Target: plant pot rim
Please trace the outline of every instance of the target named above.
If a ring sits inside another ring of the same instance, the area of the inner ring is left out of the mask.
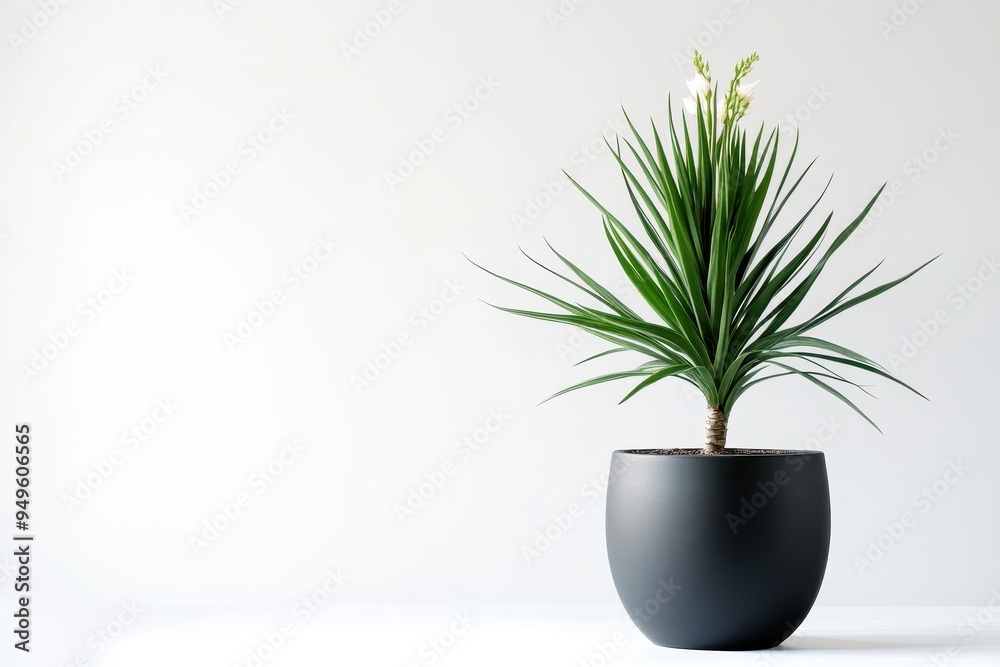
[[[726,449],[724,453],[718,454],[704,454],[702,448],[673,448],[669,449],[655,448],[646,448],[644,449],[624,449],[614,450],[614,454],[644,457],[668,457],[680,459],[688,458],[697,459],[765,458],[770,457],[805,456],[824,456],[823,452],[819,450],[767,450],[751,449],[743,450],[739,448]]]

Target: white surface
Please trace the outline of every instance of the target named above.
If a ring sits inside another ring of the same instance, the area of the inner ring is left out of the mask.
[[[508,666],[545,667],[688,665],[737,665],[746,667],[846,665],[861,667],[887,665],[930,666],[937,659],[940,665],[997,667],[1000,657],[1000,616],[969,639],[957,628],[981,609],[955,607],[817,607],[797,632],[778,649],[753,652],[705,652],[657,648],[638,633],[616,605],[472,607],[474,608],[416,607],[329,606],[304,623],[294,623],[295,631],[273,655],[264,654],[267,667],[328,667],[332,665],[422,667],[433,665],[472,667]],[[78,613],[61,625],[58,635],[39,636],[35,664],[66,665],[83,654],[102,667],[190,667],[252,665],[247,651],[256,649],[287,620],[295,618],[288,607],[266,606],[252,608],[168,608],[151,606],[100,656],[68,641],[95,624]],[[471,624],[448,649],[435,654],[427,642],[447,633],[455,614],[467,614]],[[960,650],[942,664],[940,655],[948,642],[955,642]],[[612,657],[601,663],[602,649]]]
[[[801,126],[800,164],[821,156],[786,222],[837,173],[816,222],[834,209],[834,225],[845,225],[884,181],[899,181],[903,191],[829,269],[814,306],[882,258],[887,279],[941,252],[943,257],[909,284],[821,332],[884,363],[913,338],[922,345],[898,373],[934,399],[929,404],[882,381],[863,402],[886,433],[883,437],[821,390],[789,380],[750,391],[732,417],[732,446],[824,449],[828,454],[833,500],[833,540],[822,604],[983,604],[997,584],[995,510],[1000,455],[989,420],[996,412],[1000,286],[984,263],[1000,246],[994,183],[1000,146],[998,85],[1000,3],[983,1],[851,0],[844,1],[460,0],[3,0],[0,14],[0,451],[8,452],[11,424],[28,420],[35,428],[36,587],[43,607],[121,602],[236,604],[283,599],[335,563],[353,576],[341,599],[353,602],[613,602],[604,546],[602,475],[616,447],[696,445],[702,436],[703,402],[667,382],[616,408],[627,386],[605,386],[535,407],[542,398],[589,375],[570,364],[604,348],[568,330],[499,314],[480,303],[538,304],[470,267],[461,253],[523,280],[552,286],[516,249],[545,255],[543,237],[612,286],[622,280],[592,207],[565,186],[553,200],[546,190],[565,168],[617,211],[627,211],[627,196],[600,137],[620,127],[619,104],[639,120],[664,117],[668,93],[685,95],[686,51],[698,38],[719,77],[750,51],[761,52],[749,125]],[[189,540],[244,492],[254,501],[210,547],[196,556]],[[384,177],[441,126],[445,141],[394,191]],[[189,225],[180,212],[231,160],[241,171]],[[403,7],[358,56],[347,60],[340,46],[387,6]],[[247,341],[230,352],[225,339],[277,288],[285,297]],[[403,333],[411,341],[360,395],[350,380]],[[529,565],[522,550],[576,503],[583,514]],[[53,167],[108,117],[111,132],[61,181]],[[395,509],[448,462],[455,470],[405,524]],[[63,502],[118,449],[125,459],[74,512]],[[296,438],[305,450],[263,489],[254,471],[278,456],[285,438]],[[79,331],[29,382],[18,371],[72,323]],[[327,235],[341,246],[302,283],[284,279],[290,270],[312,260]],[[970,470],[923,508],[914,501],[958,460]],[[16,51],[7,36],[38,14],[43,25]],[[0,455],[0,502],[10,502],[13,461]],[[549,204],[520,232],[512,223],[530,200]],[[249,135],[269,132],[282,128],[261,152],[240,149]],[[487,438],[476,434],[498,407],[510,418]],[[122,434],[149,424],[142,446],[128,450]],[[117,294],[104,290],[122,268],[132,277]],[[152,421],[164,398],[178,405],[168,419]],[[437,300],[454,279],[461,293],[450,304]],[[974,299],[957,298],[956,284],[976,283]],[[485,442],[478,452],[455,444],[468,436]],[[457,124],[453,105],[477,107]],[[934,162],[916,168],[912,157],[926,152]],[[913,526],[896,529],[904,513],[916,514]],[[296,115],[286,127],[273,109]],[[618,366],[610,357],[592,371]]]

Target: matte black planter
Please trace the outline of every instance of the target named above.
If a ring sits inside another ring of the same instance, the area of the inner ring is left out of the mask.
[[[649,450],[621,450],[613,453],[606,514],[608,556],[615,585],[629,616],[654,644],[676,648],[730,650],[766,649],[779,645],[798,627],[811,608],[820,589],[828,557],[830,533],[830,497],[825,460],[822,452],[804,451],[775,454],[673,455],[651,454]]]

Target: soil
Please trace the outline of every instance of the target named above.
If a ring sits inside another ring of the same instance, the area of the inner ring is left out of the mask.
[[[739,455],[790,455],[801,454],[801,451],[785,450],[728,448],[718,452],[707,452],[702,449],[670,448],[672,449],[630,449],[624,451],[631,454],[665,455],[676,456],[716,456]]]

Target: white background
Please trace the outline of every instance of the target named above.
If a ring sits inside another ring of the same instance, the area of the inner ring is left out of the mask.
[[[37,2],[6,1],[0,15],[5,39],[0,54],[0,306],[3,316],[0,409],[11,452],[15,422],[34,427],[35,605],[86,604],[109,614],[122,602],[227,604],[293,600],[339,567],[350,579],[336,595],[344,602],[606,602],[616,600],[604,555],[602,473],[618,447],[700,446],[704,402],[665,382],[616,407],[627,385],[606,385],[536,407],[538,401],[590,372],[571,364],[604,348],[566,329],[507,316],[482,303],[539,304],[476,270],[461,255],[533,284],[556,286],[517,251],[545,257],[544,238],[612,285],[621,280],[592,207],[556,181],[563,168],[626,216],[626,198],[601,133],[613,139],[624,106],[637,121],[665,122],[667,94],[684,95],[691,44],[698,41],[722,79],[737,59],[757,49],[759,86],[747,127],[779,125],[786,149],[801,127],[800,165],[821,156],[784,223],[837,174],[819,213],[845,225],[883,182],[897,182],[897,195],[880,203],[870,226],[830,264],[813,306],[881,259],[886,280],[941,252],[944,256],[912,281],[825,328],[825,335],[886,363],[932,398],[929,403],[881,381],[861,403],[882,427],[883,436],[821,391],[793,380],[768,383],[745,397],[731,417],[731,446],[823,449],[827,454],[835,513],[830,561],[821,604],[984,604],[997,584],[995,394],[998,287],[990,264],[1000,241],[995,206],[997,4],[971,1],[895,5],[891,2],[803,3],[781,0],[697,3],[605,2],[490,1],[386,3],[248,0],[228,11],[211,2],[72,1],[42,20]],[[190,539],[243,492],[252,502],[197,554]],[[574,502],[583,513],[535,559],[522,549]],[[455,470],[412,516],[399,517],[410,492],[450,461]],[[291,439],[305,449],[263,488],[250,478]],[[244,342],[226,340],[274,289],[284,298]],[[410,343],[361,390],[352,379],[403,333]],[[913,499],[954,465],[969,468],[928,510]],[[469,458],[453,447],[486,423],[492,409],[506,422]],[[196,215],[184,211],[231,160],[240,170]],[[433,153],[394,188],[386,180],[438,128]],[[259,152],[243,143],[271,124],[275,111],[293,115]],[[374,13],[392,20],[355,53],[347,49]],[[118,451],[117,466],[79,503],[69,501],[107,462]],[[917,523],[897,539],[886,529],[907,511]],[[320,238],[339,245],[332,257],[310,264]],[[4,455],[0,490],[10,499],[13,461]],[[297,287],[285,277],[295,265],[317,269]],[[122,434],[144,426],[152,433],[130,450]],[[152,430],[157,400],[178,406]],[[881,537],[885,555],[860,564]],[[613,356],[590,371],[618,368]],[[944,321],[924,336],[921,321]],[[6,569],[0,596],[12,597]],[[457,298],[437,301],[450,284]]]

